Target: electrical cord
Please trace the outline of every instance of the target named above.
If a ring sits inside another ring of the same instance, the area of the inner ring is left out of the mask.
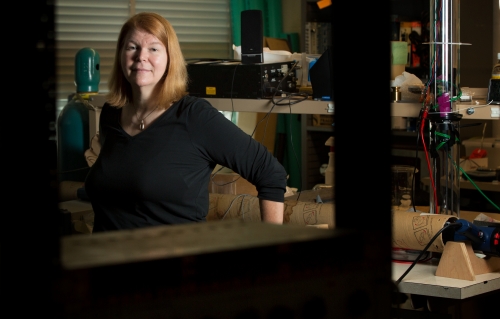
[[[276,92],[281,94],[285,94],[287,96],[284,96],[277,101],[276,102],[275,98],[276,95],[273,96],[272,100],[273,105],[288,105],[288,106],[296,104],[308,99],[309,95],[308,94],[304,92],[300,93],[288,93],[280,91],[276,91]],[[292,100],[292,97],[301,97],[300,99],[296,99]],[[281,102],[288,99],[288,102],[282,103]]]
[[[212,173],[210,179],[212,183],[218,186],[223,186],[234,183],[235,182],[241,177],[240,175],[235,179],[225,183],[220,184],[216,182],[215,182],[214,178],[216,174],[220,172],[220,171],[226,167],[222,166],[216,171],[217,172]]]
[[[274,99],[276,95],[276,92],[283,94],[283,92],[279,90],[283,82],[288,76],[284,75],[277,87],[276,91],[271,100],[272,106],[270,110],[266,114],[255,126],[250,136],[253,137],[257,129],[262,122],[266,119],[266,123],[263,136],[260,142],[262,144],[266,134],[270,115],[276,105],[290,105],[295,104],[300,102],[308,98],[308,94],[302,99],[291,102],[290,98],[292,94],[282,98],[277,102]],[[233,91],[237,67],[241,64],[236,64],[233,72],[233,76],[231,84],[231,95],[230,95],[232,111],[231,119],[233,119],[234,112],[234,104],[233,97],[232,93]],[[235,182],[242,176],[239,176],[235,179],[229,182],[221,184],[216,183],[214,180],[215,175],[225,168],[222,166],[215,172],[211,175],[211,179],[212,183],[218,186],[224,186]],[[292,72],[296,67],[299,61],[296,61],[288,72]],[[289,99],[289,103],[279,103],[287,98]],[[291,134],[291,143],[293,150],[294,148]],[[294,149],[294,155],[298,163],[297,156]],[[291,131],[291,123],[290,125],[290,133]],[[290,109],[290,115],[291,113],[291,107]]]
[[[459,165],[457,166],[456,162],[452,161],[455,167],[459,169],[462,173],[468,180],[480,193],[483,197],[493,205],[496,209],[500,211],[500,207],[495,203],[488,197],[484,193],[474,182],[466,173],[464,169]],[[450,159],[452,159],[451,156],[452,155],[449,155]]]
[[[460,170],[465,177],[467,178],[486,200],[490,202],[496,209],[500,211],[500,207],[490,199],[481,190],[466,173],[464,169],[454,161],[450,153],[448,153],[448,157],[455,168],[456,170]],[[440,133],[442,134],[439,135],[445,139],[435,148],[439,149],[445,145],[449,144],[452,139],[452,136]],[[458,136],[455,136],[454,142],[459,142],[459,140]],[[458,132],[455,132],[456,135],[458,135]]]
[[[488,103],[484,104],[483,104],[471,106],[457,110],[456,113],[460,113],[459,112],[464,110],[480,108],[490,106],[493,102],[493,100],[489,101],[485,101]]]
[[[416,143],[415,154],[415,159],[414,172],[413,172],[411,188],[412,188],[412,203],[413,211],[415,212],[417,211],[416,208],[415,204],[416,192],[414,185],[415,185],[415,177],[417,170],[416,166],[418,157],[418,146],[420,137],[420,130],[418,130],[417,133]]]
[[[293,138],[291,121],[289,121],[289,125],[290,139],[290,144],[292,148],[292,152],[296,161],[297,165],[299,168],[299,173],[301,170],[301,166],[298,158],[297,155],[293,141]],[[289,106],[289,110],[290,120],[292,115],[291,104]],[[299,176],[299,186],[302,182],[302,179],[300,173]],[[296,200],[299,201],[301,193],[300,191]]]
[[[232,97],[234,82],[235,78],[236,70],[239,64],[236,64],[234,69],[233,72],[233,76],[231,84],[231,98],[230,96],[232,112],[231,115],[231,122],[233,122],[233,116],[235,112],[234,110],[233,95]],[[235,182],[241,177],[239,176],[235,179],[226,183],[220,184],[215,182],[214,179],[215,175],[225,168],[224,166],[221,166],[217,171],[212,174],[211,173],[210,179],[212,183],[218,186],[224,186]]]
[[[233,76],[231,84],[231,98],[230,96],[231,102],[231,106],[232,112],[231,117],[231,121],[233,120],[233,116],[235,112],[234,109],[233,93],[235,78],[236,70],[239,64],[236,64],[233,72]]]
[[[428,109],[426,108],[421,111],[420,134],[422,141],[423,146],[429,173],[431,189],[432,193],[433,192],[435,204],[436,212],[438,211],[438,207],[437,194],[435,183],[433,177],[432,170],[429,158],[427,147],[427,145],[425,141],[424,129],[428,114]]]
[[[486,104],[482,104],[471,106],[470,106],[456,110],[457,111],[442,112],[436,111],[430,112],[433,114],[450,114],[454,113],[456,114],[460,114],[460,112],[465,110],[481,108],[485,107],[490,106],[493,101],[492,99],[491,101],[487,101],[487,103]]]
[[[460,223],[453,223],[447,222],[444,227],[443,227],[435,234],[424,248],[417,257],[408,268],[399,278],[395,283],[398,285],[406,275],[410,272],[420,259],[427,251],[432,244],[439,236],[444,231],[450,227],[458,226],[462,226],[461,225]]]
[[[293,93],[283,92],[283,91],[279,89],[281,88],[284,81],[287,77],[285,74],[283,77],[276,88],[276,90],[273,95],[271,99],[272,104],[275,105],[287,105],[289,106],[303,101],[308,99],[309,95],[305,92],[301,93]],[[287,72],[289,73],[293,71],[297,66],[299,61],[295,61],[295,62],[292,66]],[[277,95],[281,93],[282,97],[276,101],[275,99]],[[292,101],[292,97],[301,97],[300,99],[296,99]],[[288,98],[288,102],[284,103],[281,103],[282,101],[287,100]]]
[[[309,94],[305,93],[291,93],[283,97],[277,101],[275,101],[276,93],[279,92],[283,93],[279,89],[286,78],[285,75],[281,80],[277,87],[277,89],[271,101],[273,103],[273,107],[276,105],[288,105],[290,118],[291,120],[292,114],[292,105],[299,103],[309,98]],[[288,123],[288,130],[290,133],[290,144],[292,147],[292,152],[299,168],[299,172],[302,170],[293,141],[292,121],[290,120]],[[298,65],[299,61],[295,61],[295,62],[288,72],[292,72]],[[292,97],[296,96],[302,96],[302,99],[294,100],[292,102]],[[302,184],[302,177],[299,173],[299,185]],[[299,193],[296,200],[299,201],[302,192]],[[285,100],[288,99],[288,103],[280,103]]]
[[[266,135],[267,127],[269,119],[269,117],[273,110],[275,105],[273,105],[270,110],[266,114],[256,125],[251,135],[252,136],[254,135],[257,129],[261,122],[263,122],[266,118],[266,125],[262,139],[264,139],[265,135]]]
[[[500,207],[496,204],[490,199],[482,191],[467,174],[463,168],[459,165],[451,158],[451,154],[448,154],[448,156],[457,170],[458,168],[467,179],[480,193],[485,199],[493,205],[496,209],[500,211]],[[424,147],[430,174],[429,175],[431,184],[431,188],[433,192],[434,196],[436,210],[435,213],[437,213],[438,209],[437,192],[435,184],[433,180],[433,176],[432,171],[430,167],[430,162],[428,158],[427,151],[424,139],[422,139]],[[463,125],[459,127],[474,126],[481,124],[479,123],[474,123],[473,124]],[[441,147],[448,142],[442,142],[435,148],[437,149],[441,148]],[[424,128],[423,121],[420,130],[421,130],[420,134],[421,134],[423,138],[423,126]],[[425,112],[424,110],[422,118],[426,118]],[[446,136],[444,137],[450,138],[450,136]]]
[[[232,206],[238,198],[242,197],[242,199],[240,205],[240,210],[242,219],[244,220],[244,213],[242,209],[243,205],[243,201],[244,197],[249,196],[253,196],[249,194],[240,194],[236,196],[232,199],[229,206],[226,210],[221,218],[221,220],[224,220],[225,216],[226,217],[230,210]]]
[[[234,108],[233,92],[236,74],[236,71],[238,67],[241,63],[237,63],[239,64],[235,64],[235,67],[233,71],[233,75],[231,83],[231,93],[230,97],[231,103],[231,122],[233,122],[233,117],[235,113]],[[212,183],[218,186],[224,186],[235,182],[242,176],[239,176],[235,179],[231,181],[221,184],[218,183],[214,181],[214,179],[215,175],[225,168],[225,166],[221,166],[216,172],[212,173],[210,179]],[[253,137],[260,123],[271,113],[273,108],[271,108],[271,109],[262,120],[257,123],[251,135],[249,135]],[[266,123],[266,129],[264,130],[267,130],[267,125]],[[264,135],[262,136],[265,136],[265,132]]]
[[[276,105],[289,105],[289,111],[290,119],[292,114],[292,110],[291,106],[298,103],[308,99],[309,95],[306,93],[290,93],[284,92],[280,90],[284,81],[287,77],[285,74],[277,86],[276,90],[271,99],[273,105],[271,109],[268,114],[269,114]],[[294,146],[291,122],[289,120],[290,144],[292,148],[292,152],[294,156],[298,166],[301,166]],[[291,68],[286,72],[291,73],[298,65],[299,61],[295,61]],[[280,99],[276,100],[277,93],[283,95]],[[299,200],[301,193],[300,191],[297,198],[297,202]],[[293,99],[296,97],[302,97],[298,99]],[[282,102],[286,100],[289,100],[283,104]],[[301,176],[298,177],[301,179]],[[299,167],[299,171],[301,170]]]
[[[269,117],[273,110],[276,105],[288,105],[290,110],[290,115],[292,114],[291,105],[296,104],[303,101],[308,99],[309,95],[306,93],[290,93],[284,92],[280,89],[284,81],[287,77],[287,74],[284,74],[275,91],[271,99],[272,107],[260,121],[256,125],[251,135],[253,137],[259,125],[266,119],[266,124],[264,132],[262,139],[264,139],[266,134],[269,121]],[[229,182],[223,184],[219,184],[214,181],[215,175],[221,171],[225,167],[222,167],[212,174],[210,179],[215,185],[220,186],[224,186],[233,183],[238,180],[242,176],[239,176],[235,179]],[[239,64],[236,65],[233,71],[233,76],[231,84],[231,100],[232,112],[231,119],[235,112],[232,93],[236,74],[236,70]],[[290,141],[295,159],[297,163],[300,163],[297,156],[293,141],[292,127],[290,121],[289,123]],[[292,72],[298,65],[299,61],[295,61],[291,68],[286,72],[288,73]],[[277,93],[278,94],[284,95],[280,99],[276,100]],[[289,100],[285,103],[281,103],[286,100]],[[263,140],[259,142],[263,143]]]

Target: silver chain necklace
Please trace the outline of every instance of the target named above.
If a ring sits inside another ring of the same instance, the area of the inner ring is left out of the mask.
[[[145,127],[144,120],[152,114],[158,107],[157,105],[150,113],[141,119],[139,124],[139,128],[141,131],[144,130]],[[137,108],[135,112],[136,113],[136,117],[139,119],[138,113],[137,112]]]

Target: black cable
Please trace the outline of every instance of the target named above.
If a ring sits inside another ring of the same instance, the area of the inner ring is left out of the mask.
[[[300,166],[299,167],[298,171],[301,172],[302,170],[299,160],[297,156],[297,153],[294,146],[293,139],[293,132],[291,124],[292,116],[291,103],[289,106],[290,114],[289,112],[290,119],[289,123],[290,141],[293,153],[298,166]],[[302,174],[299,174],[299,185],[302,185]],[[301,191],[300,190],[298,196],[296,200],[299,201],[300,195],[301,195]]]
[[[303,101],[308,99],[309,95],[307,93],[303,92],[304,93],[291,93],[284,97],[283,97],[277,101],[275,101],[274,96],[273,96],[272,100],[271,100],[274,105],[291,105],[296,104]],[[290,99],[290,98],[294,96],[299,96],[303,97],[301,99],[297,99],[292,102]],[[285,99],[289,99],[289,101],[285,103],[280,103],[284,100],[287,100]],[[288,92],[276,91],[277,92],[286,94]]]
[[[289,93],[281,91],[280,88],[285,79],[287,78],[289,73],[290,73],[295,69],[299,62],[300,61],[296,61],[283,77],[277,86],[276,90],[271,99],[273,105],[273,109],[277,105],[289,105],[289,112],[290,120],[289,122],[290,142],[292,149],[293,154],[297,163],[299,167],[299,172],[301,169],[299,163],[300,163],[294,146],[291,122],[292,116],[292,110],[291,105],[301,102],[308,99],[309,95],[306,93]],[[283,97],[276,101],[275,98],[278,93],[281,94],[287,94]],[[292,97],[296,96],[301,96],[303,98],[292,101]],[[299,176],[299,182],[301,185],[302,181],[301,176]],[[297,201],[299,200],[301,192],[298,193]],[[286,103],[280,103],[285,100],[289,100]]]
[[[235,78],[236,70],[239,64],[236,64],[233,72],[233,76],[231,84],[231,97],[230,95],[231,101],[231,109],[232,107],[231,121],[232,121],[234,113],[234,108],[233,95],[233,91]]]
[[[269,111],[266,114],[256,125],[251,135],[252,136],[254,135],[257,129],[261,122],[265,120],[265,119],[269,120],[269,117],[273,110],[275,106],[274,104]],[[265,131],[267,130],[267,124],[266,122],[266,127]],[[264,132],[264,133],[263,140],[264,138],[266,133]]]
[[[233,116],[235,112],[234,110],[233,95],[233,87],[235,78],[236,70],[239,64],[236,64],[234,69],[233,72],[233,76],[231,84],[231,94],[230,96],[232,112],[231,115],[231,122],[233,122]],[[234,180],[226,183],[220,184],[216,183],[214,180],[215,175],[219,173],[221,170],[225,168],[225,167],[221,165],[221,166],[215,173],[211,174],[210,181],[214,184],[218,186],[224,186],[233,183],[241,177],[239,176]]]
[[[418,148],[420,136],[419,130],[417,130],[417,135],[415,153],[415,162],[414,169],[412,177],[412,186],[411,184],[412,190],[412,202],[413,210],[414,212],[418,211],[416,209],[415,201],[416,197],[415,184],[415,177],[417,169],[416,166],[417,166],[418,156]]]
[[[419,129],[422,124],[423,119],[423,115],[424,109],[422,108],[419,113],[418,120],[416,123],[416,131],[417,135],[416,138],[415,157],[415,161],[414,170],[412,178],[412,204],[414,212],[416,212],[415,198],[416,194],[415,189],[415,182],[416,168],[418,160],[418,150],[420,138],[420,129]]]
[[[229,212],[232,206],[237,199],[241,197],[242,199],[240,205],[240,210],[242,219],[244,220],[243,203],[244,197],[248,196],[252,196],[253,198],[253,195],[247,194],[238,194],[240,195],[236,195],[231,201],[229,206],[224,213],[220,220],[224,220],[227,215]]]
[[[426,246],[420,253],[410,266],[400,277],[396,282],[397,286],[402,280],[411,270],[417,263],[423,255],[428,249],[431,245],[438,237],[443,231],[452,226],[461,225],[458,223],[446,223],[444,227],[442,228],[434,235]]]
[[[290,72],[294,70],[298,64],[299,61],[295,61],[295,62],[292,66],[283,77],[276,88],[276,90],[271,99],[272,105],[271,109],[267,113],[256,125],[251,135],[252,136],[254,135],[260,123],[266,119],[268,120],[271,113],[276,105],[288,105],[290,109],[290,117],[292,114],[291,105],[301,102],[308,99],[309,95],[306,93],[289,93],[281,91],[280,88]],[[220,185],[216,183],[213,179],[216,174],[224,168],[222,166],[219,170],[211,175],[211,182],[219,186],[227,185],[236,181],[239,177],[233,181]],[[231,104],[233,101],[233,83],[234,85],[236,71],[238,64],[237,64],[233,72],[233,78],[231,84]],[[295,159],[299,164],[298,158],[293,144],[293,137],[291,133],[290,141]],[[284,92],[288,94],[284,97],[275,102],[275,98],[277,93],[283,94]],[[300,96],[303,98],[292,101],[291,98],[295,96]],[[232,111],[234,115],[234,105],[232,104]],[[291,126],[291,120],[289,124],[290,129],[289,129],[292,133]],[[284,103],[280,103],[285,100],[288,99],[288,102]],[[265,131],[267,130],[267,121]],[[300,175],[299,181],[301,181],[301,177]],[[263,140],[266,134],[264,133]]]
[[[306,93],[288,93],[280,90],[281,85],[288,76],[286,73],[281,80],[276,88],[276,90],[271,99],[271,102],[275,105],[291,105],[304,101],[304,100],[308,99],[309,95]],[[298,61],[297,60],[287,72],[289,73],[293,71],[296,67],[298,65]],[[277,101],[275,101],[275,98],[278,93],[281,94],[288,94]],[[291,102],[291,97],[295,97],[293,96],[300,96],[303,98],[292,101]],[[289,101],[285,103],[281,103],[282,101],[288,99]]]

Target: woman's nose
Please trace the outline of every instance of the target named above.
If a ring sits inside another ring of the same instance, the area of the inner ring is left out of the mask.
[[[145,50],[142,50],[138,51],[137,57],[138,61],[143,61],[147,60],[147,51]]]

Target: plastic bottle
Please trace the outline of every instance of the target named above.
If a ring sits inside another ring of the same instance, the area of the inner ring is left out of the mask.
[[[493,67],[492,71],[492,75],[491,78],[494,79],[500,79],[500,53],[497,53],[497,62]]]

